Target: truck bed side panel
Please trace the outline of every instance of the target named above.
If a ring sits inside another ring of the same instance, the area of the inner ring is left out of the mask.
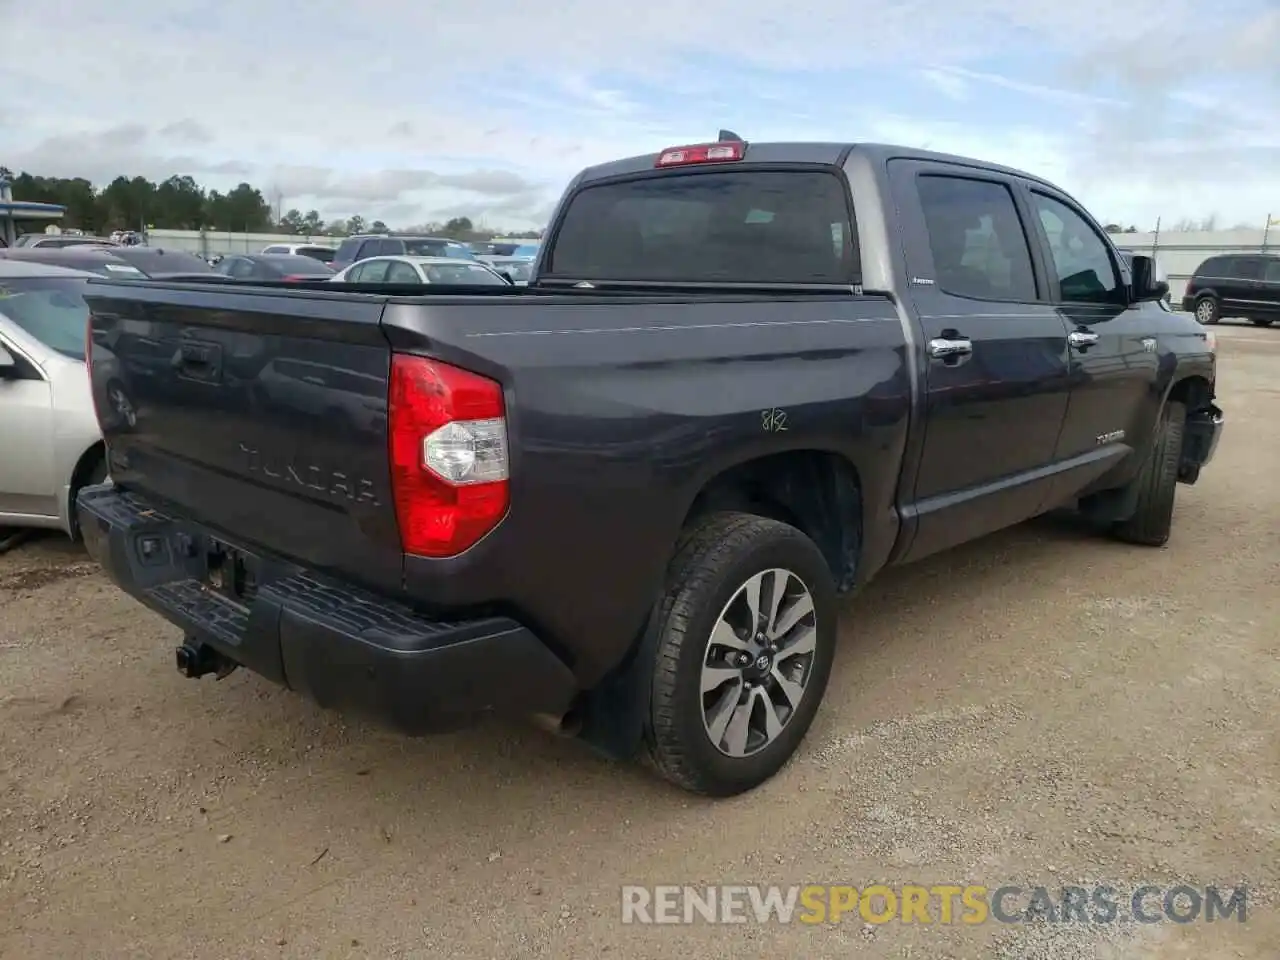
[[[633,298],[545,297],[536,309],[516,301],[390,303],[383,324],[395,347],[425,353],[498,378],[507,386],[513,463],[511,512],[501,526],[468,553],[451,561],[409,559],[405,578],[410,591],[450,605],[504,597],[570,660],[584,685],[591,683],[614,665],[636,635],[657,593],[686,512],[705,481],[735,463],[789,449],[817,449],[841,454],[856,467],[863,488],[864,529],[875,534],[864,550],[864,561],[878,566],[891,550],[893,502],[910,405],[910,383],[902,323],[888,299],[845,295],[829,297]]]

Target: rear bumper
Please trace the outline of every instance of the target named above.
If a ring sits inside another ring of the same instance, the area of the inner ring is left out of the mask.
[[[569,668],[524,626],[504,616],[446,622],[425,618],[407,606],[249,549],[243,555],[257,582],[240,597],[231,597],[207,586],[208,554],[214,540],[209,531],[108,485],[81,489],[76,505],[87,551],[125,592],[228,658],[327,707],[363,714],[412,736],[463,728],[483,715],[565,714],[578,690]]]
[[[1185,425],[1178,479],[1182,482],[1190,484],[1197,481],[1201,468],[1212,461],[1221,436],[1225,420],[1223,411],[1211,404],[1208,408],[1189,413]]]

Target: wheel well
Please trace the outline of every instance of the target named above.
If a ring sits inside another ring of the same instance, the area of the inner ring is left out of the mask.
[[[685,526],[706,513],[729,510],[751,513],[784,522],[802,531],[816,543],[828,562],[839,590],[846,591],[854,585],[861,540],[862,518],[860,482],[855,468],[844,457],[827,451],[805,450],[774,454],[735,465],[710,479],[696,497],[686,517]]]
[[[1189,413],[1203,409],[1211,403],[1214,397],[1213,387],[1207,379],[1201,376],[1194,375],[1185,378],[1174,384],[1168,395],[1168,400],[1183,404]]]
[[[68,495],[69,500],[67,507],[69,524],[73,538],[78,534],[75,505],[75,498],[79,489],[85,484],[98,464],[105,461],[105,442],[100,440],[88,448],[81,456],[72,473]]]

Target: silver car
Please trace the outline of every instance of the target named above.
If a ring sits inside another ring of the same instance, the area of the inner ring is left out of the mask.
[[[73,507],[75,494],[81,486],[104,482],[107,474],[104,445],[94,409],[86,367],[87,306],[82,296],[90,273],[38,263],[0,260],[0,526],[55,528],[77,538]]]

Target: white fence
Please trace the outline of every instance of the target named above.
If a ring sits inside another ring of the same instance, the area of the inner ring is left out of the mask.
[[[1251,229],[1203,232],[1180,232],[1117,234],[1111,237],[1117,246],[1132,249],[1137,253],[1148,254],[1154,251],[1167,275],[1174,304],[1179,305],[1187,283],[1198,266],[1211,256],[1235,252],[1250,253],[1266,252],[1280,253],[1280,227],[1267,234],[1261,229]]]
[[[155,229],[147,232],[147,241],[150,246],[193,252],[206,257],[216,254],[259,253],[264,247],[275,244],[294,244],[311,243],[336,248],[342,239],[323,235],[316,236],[179,230]]]
[[[1131,248],[1140,253],[1155,252],[1168,276],[1174,303],[1179,303],[1187,282],[1198,265],[1211,256],[1234,252],[1280,251],[1280,227],[1267,236],[1262,229],[1203,232],[1182,232],[1117,234],[1112,237],[1117,246]],[[336,248],[341,241],[338,237],[256,233],[240,233],[209,231],[153,230],[147,234],[150,246],[191,251],[207,257],[214,254],[255,253],[272,244],[316,243]]]
[[[206,257],[216,254],[259,253],[265,247],[277,244],[316,244],[336,249],[343,238],[324,235],[280,234],[154,229],[147,232],[147,241],[150,246],[192,252]],[[534,244],[537,240],[523,239],[515,242]]]

